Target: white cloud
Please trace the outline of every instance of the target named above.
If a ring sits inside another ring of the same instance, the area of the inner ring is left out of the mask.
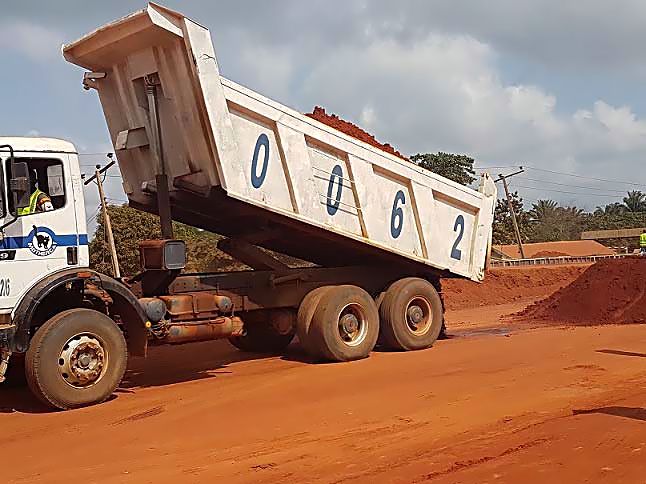
[[[305,106],[320,105],[369,129],[381,140],[389,142],[406,154],[439,150],[472,154],[482,164],[528,164],[559,171],[574,171],[585,175],[633,180],[635,167],[646,151],[646,120],[639,118],[628,106],[616,107],[600,100],[588,109],[565,112],[559,110],[557,97],[538,86],[505,83],[497,65],[498,54],[492,47],[469,36],[431,34],[414,42],[398,42],[392,39],[378,39],[366,46],[355,45],[341,46],[318,57],[302,81],[290,80],[297,88],[292,97]],[[578,202],[593,207],[600,202],[590,190],[590,195],[577,197],[556,192],[527,192],[527,197],[557,198],[565,203]],[[595,182],[579,180],[579,184],[591,185]],[[557,181],[576,184],[571,178]],[[625,186],[612,186],[621,191]],[[544,186],[555,190],[559,186]]]
[[[361,112],[360,117],[360,122],[362,127],[370,130],[374,127],[377,122],[375,111],[371,106],[365,106]]]
[[[646,3],[639,0],[564,2],[560,0],[537,0],[532,2],[465,0],[457,3],[443,0],[350,0],[331,3],[325,0],[266,2],[187,2],[168,0],[169,5],[187,13],[212,30],[223,74],[266,95],[305,112],[318,104],[360,125],[407,154],[438,150],[468,153],[488,164],[528,163],[557,171],[571,171],[595,177],[646,181],[640,173],[646,151],[646,120],[638,115],[645,105],[639,102],[640,76],[645,76],[642,47],[646,38]],[[53,1],[35,11],[27,2],[14,2],[0,22],[0,48],[37,61],[60,59],[61,34],[39,25],[55,25],[69,40],[132,9],[125,0],[114,0],[81,15],[70,14],[72,8]],[[526,192],[567,201],[589,200],[602,201],[592,193],[587,197],[535,192]],[[88,144],[95,144],[107,137],[97,130],[88,136]],[[100,111],[94,106],[87,118],[103,123]],[[576,184],[576,179],[551,177],[553,181]],[[26,82],[35,92],[40,79]],[[615,185],[611,188],[623,191],[626,185]],[[78,131],[67,136],[79,140]],[[590,180],[580,180],[579,184],[592,185]]]
[[[257,84],[256,89],[262,92],[268,93],[280,100],[284,101],[290,98],[289,89],[290,81],[294,73],[293,64],[289,49],[274,48],[272,49],[260,44],[254,44],[247,44],[246,48],[239,51],[239,55],[237,61],[238,72],[245,78],[257,79]]]
[[[61,58],[60,50],[63,43],[63,35],[56,31],[37,24],[22,20],[8,20],[4,21],[0,21],[0,50],[7,51],[14,51],[35,61],[48,61]]]

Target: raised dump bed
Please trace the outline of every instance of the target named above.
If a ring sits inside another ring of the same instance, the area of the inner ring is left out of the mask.
[[[478,192],[462,186],[344,134],[220,76],[216,55],[209,31],[181,14],[151,3],[145,9],[99,29],[64,48],[65,59],[93,72],[85,77],[86,86],[97,89],[124,179],[124,189],[132,206],[157,213],[156,176],[165,171],[170,181],[170,196],[173,218],[191,225],[235,237],[323,265],[372,264],[414,264],[421,270],[437,269],[481,281],[490,242],[496,190],[491,178],[484,175]]]

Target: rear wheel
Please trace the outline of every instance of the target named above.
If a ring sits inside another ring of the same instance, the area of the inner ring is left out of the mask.
[[[33,393],[47,405],[60,409],[69,409],[103,402],[115,391],[122,379],[127,366],[127,348],[123,333],[117,325],[105,314],[89,309],[71,309],[54,316],[39,328],[32,339],[25,358],[25,373],[28,385]]]
[[[349,285],[332,287],[322,295],[313,315],[309,335],[309,343],[322,358],[333,361],[348,361],[361,359],[367,357],[376,344],[379,332],[379,315],[374,301],[366,291],[358,287]]]
[[[307,294],[300,304],[297,316],[297,321],[296,325],[298,338],[301,345],[307,353],[314,357],[323,357],[317,350],[316,346],[311,341],[310,331],[313,316],[323,295],[333,288],[333,286],[324,286],[313,290]]]
[[[243,336],[236,336],[228,339],[234,346],[243,351],[249,352],[278,354],[284,351],[291,342],[295,334],[295,322],[296,316],[294,310],[284,309],[279,309],[275,310],[260,310],[250,312],[242,316],[245,332]]]
[[[399,350],[417,350],[427,348],[433,345],[442,331],[443,323],[443,309],[440,297],[433,285],[424,279],[416,278],[406,278],[393,283],[384,294],[379,308],[381,331],[381,340],[389,348]]]

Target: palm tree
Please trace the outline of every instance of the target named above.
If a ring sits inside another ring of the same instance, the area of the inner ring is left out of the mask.
[[[567,216],[576,218],[579,217],[585,213],[583,209],[573,206],[569,206],[567,207],[560,207],[556,210]]]
[[[627,195],[623,200],[626,210],[630,212],[639,212],[646,211],[646,195],[640,191],[629,191]]]
[[[626,206],[619,202],[612,202],[614,203],[608,204],[604,207],[597,207],[594,213],[596,216],[609,215],[620,215],[626,211]]]
[[[530,213],[531,217],[539,221],[543,221],[552,217],[557,213],[558,203],[552,200],[539,200],[533,204]]]

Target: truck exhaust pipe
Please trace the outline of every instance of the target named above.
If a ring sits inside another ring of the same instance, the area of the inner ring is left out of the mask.
[[[238,317],[220,317],[212,320],[196,322],[175,322],[164,325],[164,336],[155,340],[159,344],[182,344],[192,342],[208,341],[242,335],[243,331],[243,321]]]

